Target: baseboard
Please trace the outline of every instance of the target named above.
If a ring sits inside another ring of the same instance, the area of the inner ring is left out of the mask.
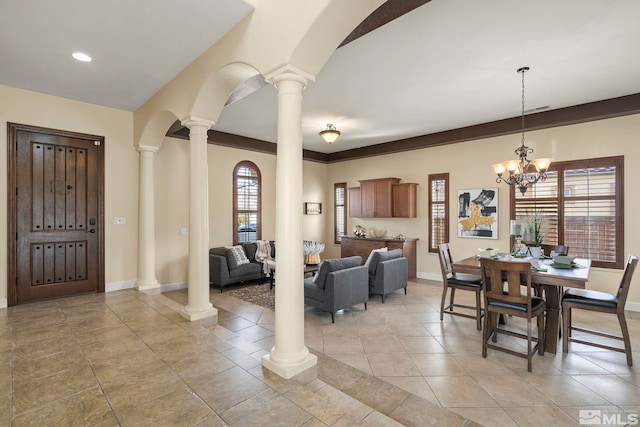
[[[112,282],[105,285],[105,292],[110,292],[119,290],[130,289],[135,287],[136,280],[135,279],[133,280],[129,280],[117,282]]]
[[[119,290],[130,289],[135,288],[136,280],[125,280],[127,281],[114,282],[108,283],[105,287],[105,292],[110,292]],[[177,282],[168,284],[161,284],[161,292],[167,292],[187,288],[189,284],[185,281],[181,282]],[[0,304],[3,302],[0,298]],[[5,301],[5,308],[6,306],[6,298]]]
[[[417,278],[431,280],[442,282],[442,275],[440,274],[436,274],[419,272],[417,274]]]
[[[625,305],[625,311],[627,311],[640,312],[640,303],[627,301]]]
[[[188,282],[184,281],[182,282],[177,282],[169,284],[162,284],[161,287],[161,293],[183,289],[188,287]]]
[[[0,309],[3,308],[7,308],[8,306],[8,302],[7,298],[0,298]]]

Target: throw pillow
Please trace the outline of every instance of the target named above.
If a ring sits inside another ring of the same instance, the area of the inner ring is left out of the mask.
[[[230,269],[235,269],[239,265],[250,263],[242,247],[243,246],[235,246],[227,247],[227,260]]]
[[[372,250],[367,259],[364,265],[367,266],[369,266],[372,256],[375,252],[387,252],[388,250],[388,248],[386,247],[382,247],[384,248],[376,249]]]
[[[247,258],[251,262],[255,261],[257,249],[257,243],[255,242],[246,242],[242,244],[242,247],[244,251]]]

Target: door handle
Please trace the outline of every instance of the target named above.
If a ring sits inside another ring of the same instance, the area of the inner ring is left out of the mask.
[[[94,233],[97,231],[95,229],[91,229],[87,231],[90,233]]]

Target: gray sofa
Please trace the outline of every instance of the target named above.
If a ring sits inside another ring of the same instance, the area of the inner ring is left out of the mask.
[[[363,303],[366,311],[369,291],[368,286],[367,268],[361,265],[363,260],[358,256],[337,259],[331,259],[323,261],[315,278],[304,278],[304,304],[331,313],[332,323],[335,322],[335,313],[340,310],[348,308],[356,304]]]
[[[374,294],[381,295],[383,304],[385,295],[396,290],[404,288],[405,296],[407,292],[408,276],[408,259],[402,256],[402,249],[395,249],[387,252],[372,252],[368,265],[369,293]]]
[[[253,242],[249,243],[244,243],[241,245],[250,263],[238,264],[231,250],[227,247],[219,247],[211,248],[209,252],[209,276],[210,285],[219,286],[221,293],[226,285],[249,282],[253,281],[257,284],[263,283],[265,277],[263,271],[262,263],[256,261],[255,256],[257,249],[257,244]],[[271,256],[275,259],[275,244],[271,241]]]

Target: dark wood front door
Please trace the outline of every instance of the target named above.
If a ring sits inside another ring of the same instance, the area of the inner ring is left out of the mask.
[[[15,281],[15,293],[9,293],[9,302],[20,303],[83,293],[104,291],[103,268],[103,233],[102,200],[103,158],[102,153],[104,142],[102,137],[10,124],[10,163],[14,170],[10,172],[10,185],[15,186],[9,201],[15,215],[9,226],[15,234],[15,240],[11,254],[13,258],[10,273]]]

